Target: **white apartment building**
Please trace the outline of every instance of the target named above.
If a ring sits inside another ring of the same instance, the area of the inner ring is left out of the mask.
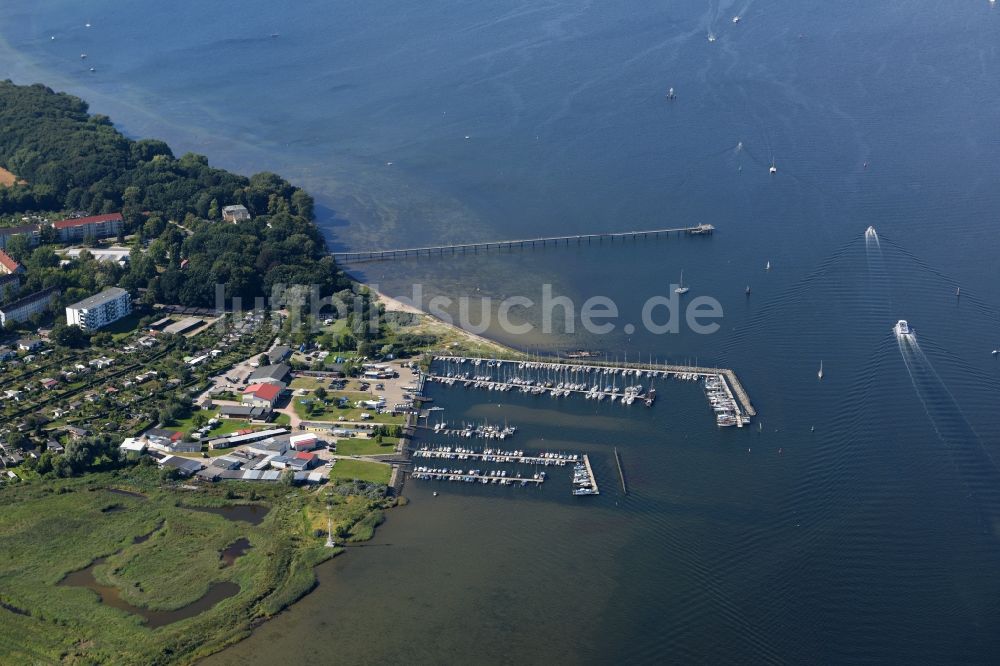
[[[130,314],[132,310],[130,295],[126,290],[116,287],[111,287],[97,294],[71,305],[66,308],[66,319],[68,325],[76,325],[85,330],[90,331],[96,330]]]

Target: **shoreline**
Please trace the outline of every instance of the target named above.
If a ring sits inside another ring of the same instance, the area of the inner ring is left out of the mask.
[[[450,334],[459,340],[453,340],[441,351],[453,352],[463,348],[463,344],[471,345],[467,349],[480,352],[487,350],[509,357],[524,358],[525,354],[513,348],[479,334],[468,331],[407,303],[387,295],[356,279],[348,273],[348,277],[364,287],[383,305],[385,312],[398,312],[414,315],[422,321],[417,327],[430,329],[430,333],[436,331],[445,335]]]

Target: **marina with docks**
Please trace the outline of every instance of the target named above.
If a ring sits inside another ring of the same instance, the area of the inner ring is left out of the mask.
[[[656,399],[655,380],[671,378],[688,381],[702,381],[711,407],[715,413],[717,425],[722,427],[747,425],[756,413],[745,390],[731,369],[659,364],[613,364],[596,361],[576,362],[566,360],[548,361],[518,361],[437,355],[424,379],[444,384],[502,392],[515,390],[527,394],[557,398],[578,395],[598,401],[608,400],[627,406],[637,402],[652,408]]]
[[[503,450],[487,448],[479,451],[461,447],[439,446],[424,446],[412,453],[413,458],[444,460],[473,460],[483,463],[563,467],[573,464],[572,495],[596,495],[600,492],[588,455],[547,452],[528,454],[520,450]],[[410,476],[414,479],[502,485],[519,485],[524,487],[530,484],[540,485],[549,477],[545,471],[537,471],[526,477],[519,472],[508,474],[506,470],[463,469],[415,465]]]

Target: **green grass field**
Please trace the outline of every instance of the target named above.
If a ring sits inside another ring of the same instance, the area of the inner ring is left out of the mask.
[[[97,474],[78,479],[47,479],[0,486],[0,603],[0,663],[149,664],[190,663],[247,635],[254,622],[272,616],[307,592],[314,584],[313,566],[339,552],[323,547],[324,537],[314,526],[326,524],[327,506],[338,530],[353,539],[364,537],[391,501],[295,490],[283,485],[221,483],[196,492],[175,490],[163,484],[155,468],[138,467],[120,472]],[[113,585],[132,605],[154,609],[178,609],[200,598],[211,584],[226,581],[239,585],[239,592],[196,615],[152,630],[144,626],[141,616],[100,603],[98,596],[87,588],[59,584],[66,574],[84,568],[100,556],[108,559],[93,572],[100,583]],[[197,505],[216,506],[250,501],[272,507],[264,520],[257,526],[184,507]],[[244,536],[253,547],[230,566],[223,566],[219,551]],[[109,486],[142,493],[144,498],[111,493]],[[235,493],[237,499],[226,499],[227,490]],[[152,535],[139,544],[135,538]]]
[[[392,454],[395,450],[395,441],[391,438],[387,438],[380,444],[373,439],[356,437],[358,438],[342,439],[336,441],[336,450],[337,454],[350,456],[355,455],[363,456],[368,455],[383,455]]]
[[[368,481],[376,483],[388,484],[391,476],[391,468],[389,464],[356,460],[338,459],[335,463],[330,473],[330,479],[357,480]]]
[[[220,424],[214,427],[204,439],[207,440],[232,434],[241,430],[270,428],[271,426],[264,424],[256,424],[243,420],[222,418]],[[164,429],[172,431],[183,432],[186,436],[192,433],[196,428],[192,417],[180,420],[176,424]],[[204,413],[207,420],[218,416],[218,412],[213,410],[199,412]],[[285,414],[278,417],[285,416],[285,422],[277,425],[287,425],[290,420]]]
[[[293,409],[300,418],[315,421],[337,421],[343,416],[345,421],[361,422],[361,415],[364,411],[372,416],[368,421],[375,423],[402,424],[405,420],[402,415],[382,414],[376,413],[374,409],[364,409],[353,406],[357,400],[372,399],[372,395],[367,393],[353,392],[329,392],[327,400],[332,403],[319,410],[311,409],[306,405],[313,398],[303,398],[299,397],[293,399]],[[344,408],[337,407],[336,399],[343,396],[350,400],[351,406]]]
[[[288,386],[292,389],[298,389],[313,390],[317,388],[328,388],[330,383],[329,380],[323,380],[311,377],[295,377]]]

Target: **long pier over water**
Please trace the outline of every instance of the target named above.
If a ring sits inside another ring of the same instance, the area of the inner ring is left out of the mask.
[[[564,245],[577,244],[621,240],[640,240],[675,234],[698,235],[711,235],[715,229],[712,224],[700,224],[695,226],[633,231],[585,234],[470,243],[452,244],[407,248],[341,252],[331,253],[336,261],[341,264],[371,261],[388,260],[407,257],[428,256],[485,251],[492,249],[505,249],[543,247],[550,245]]]

